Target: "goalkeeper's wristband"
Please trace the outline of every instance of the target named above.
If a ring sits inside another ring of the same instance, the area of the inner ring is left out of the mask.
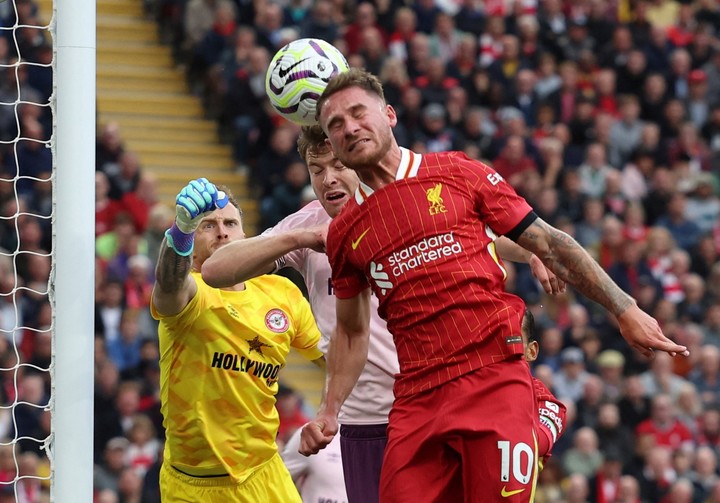
[[[194,232],[189,233],[185,233],[179,229],[176,223],[173,223],[172,227],[168,229],[165,233],[167,244],[170,247],[180,256],[188,256],[192,254],[194,246]]]

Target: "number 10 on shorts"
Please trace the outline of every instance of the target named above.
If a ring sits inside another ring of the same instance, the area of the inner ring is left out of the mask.
[[[520,442],[511,447],[511,442],[504,440],[496,442],[501,454],[501,464],[500,477],[502,482],[510,482],[511,466],[512,468],[512,475],[515,480],[521,484],[525,485],[530,481],[535,463],[534,455],[534,451],[527,443]]]

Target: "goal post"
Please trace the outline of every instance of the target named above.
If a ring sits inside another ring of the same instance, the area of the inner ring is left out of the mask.
[[[54,263],[50,291],[54,309],[52,396],[51,475],[51,498],[56,503],[90,503],[93,499],[93,398],[94,372],[94,256],[96,101],[96,0],[73,0],[69,2],[53,2],[54,60],[54,104],[53,139],[54,217],[53,221]]]

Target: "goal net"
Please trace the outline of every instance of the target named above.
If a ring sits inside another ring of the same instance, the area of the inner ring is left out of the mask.
[[[51,0],[0,0],[0,215],[0,501],[15,501],[20,503],[92,501],[92,400],[94,237],[94,133],[95,3],[84,0],[66,5],[68,12],[58,12]]]

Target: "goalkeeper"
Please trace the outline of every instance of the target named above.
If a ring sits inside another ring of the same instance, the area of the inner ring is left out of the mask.
[[[191,181],[178,195],[175,224],[166,232],[166,239],[159,256],[151,305],[152,316],[159,320],[162,413],[166,436],[163,465],[160,476],[160,489],[163,502],[246,503],[264,501],[301,502],[300,497],[279,455],[275,439],[280,422],[274,405],[278,374],[291,347],[324,368],[324,360],[317,346],[320,336],[308,304],[297,287],[280,276],[265,276],[220,289],[208,286],[200,276],[201,265],[218,249],[244,237],[241,211],[229,191],[221,191],[205,178]]]

